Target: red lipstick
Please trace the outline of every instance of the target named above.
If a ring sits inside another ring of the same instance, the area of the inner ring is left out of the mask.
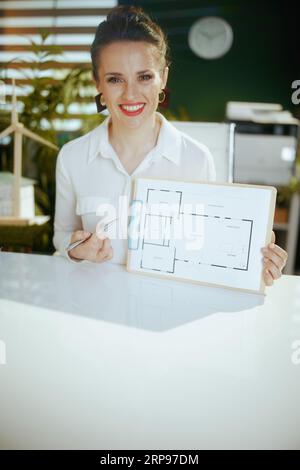
[[[131,103],[125,104],[120,105],[119,106],[122,112],[127,116],[135,116],[141,114],[144,109],[145,105],[145,103]],[[132,111],[126,110],[128,109],[123,108],[123,106],[139,106],[142,105],[140,108]]]

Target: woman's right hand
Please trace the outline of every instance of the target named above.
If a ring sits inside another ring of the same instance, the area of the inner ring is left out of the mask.
[[[98,237],[97,233],[92,233],[81,230],[79,230],[72,233],[71,242],[72,243],[80,240],[87,239],[86,241],[69,251],[69,257],[80,260],[87,260],[93,262],[100,263],[111,259],[113,255],[113,251],[111,245],[110,239],[100,233]]]

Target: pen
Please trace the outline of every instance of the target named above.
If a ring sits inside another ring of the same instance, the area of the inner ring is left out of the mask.
[[[69,245],[68,250],[69,251],[78,246],[89,239],[92,235],[92,232],[87,238],[74,242],[73,243]],[[104,225],[103,230],[104,231],[114,222],[118,219],[116,218],[115,218]]]

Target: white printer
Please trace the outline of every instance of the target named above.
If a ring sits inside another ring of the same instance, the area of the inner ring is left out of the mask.
[[[293,117],[289,111],[283,110],[281,104],[263,103],[233,102],[228,102],[226,109],[226,117],[227,121],[235,123],[234,182],[262,184],[279,185],[287,184],[294,173],[298,137],[299,121]]]

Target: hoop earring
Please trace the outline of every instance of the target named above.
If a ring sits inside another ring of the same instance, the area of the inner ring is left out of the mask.
[[[162,93],[163,94],[163,98],[160,100],[161,99],[158,100],[159,104],[163,103],[165,100],[166,95],[164,91],[165,90],[161,90],[160,94],[159,95]]]
[[[161,100],[159,96],[159,104],[159,105],[164,108],[167,108],[169,106],[170,92],[167,88],[163,89],[159,94],[160,96],[161,92],[163,94],[163,98]]]
[[[94,97],[97,109],[98,114],[99,113],[103,111],[103,110],[107,108],[106,107],[105,103],[103,103],[101,99],[102,95],[102,93],[99,94]]]

